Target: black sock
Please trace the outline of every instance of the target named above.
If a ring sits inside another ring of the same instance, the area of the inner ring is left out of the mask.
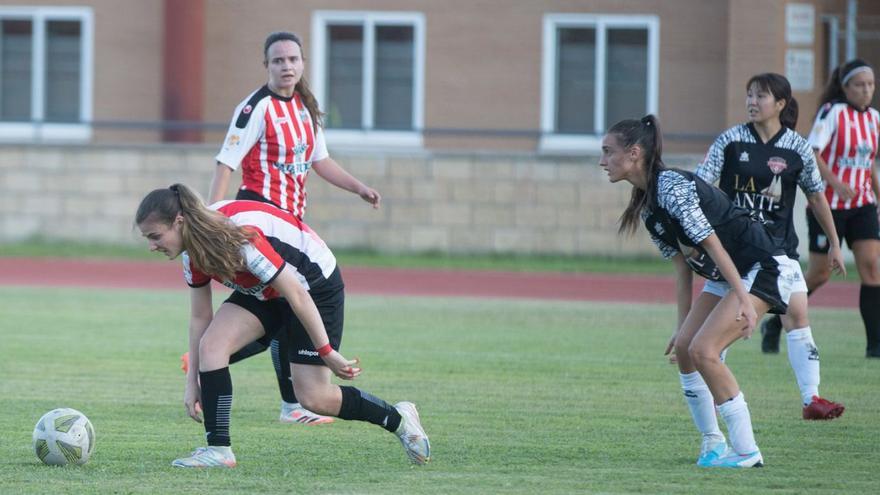
[[[298,403],[293,387],[293,383],[291,377],[291,367],[288,358],[288,347],[286,339],[273,339],[270,343],[270,352],[277,379],[280,394],[283,400],[288,403]]]
[[[204,415],[204,425],[206,433],[207,442],[209,446],[231,446],[229,430],[233,388],[228,366],[217,370],[199,373],[201,388],[201,403]]]
[[[862,284],[860,288],[859,305],[860,311],[865,327],[867,342],[867,351],[877,350],[880,345],[880,286],[870,286]]]
[[[354,387],[346,386],[340,386],[342,393],[342,402],[339,415],[340,419],[366,421],[381,426],[391,433],[396,432],[402,418],[395,408],[383,400]]]
[[[268,348],[260,342],[256,341],[247,345],[241,349],[230,356],[230,364],[232,364],[260,353],[266,350]]]

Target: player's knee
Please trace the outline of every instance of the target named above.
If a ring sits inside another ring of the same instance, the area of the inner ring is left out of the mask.
[[[699,344],[692,343],[688,348],[688,355],[695,366],[699,369],[701,369],[710,364],[720,361],[719,352],[709,348],[708,346]]]
[[[326,415],[333,414],[329,407],[329,402],[325,394],[319,389],[311,387],[296,388],[296,395],[298,400],[303,407],[318,414]]]

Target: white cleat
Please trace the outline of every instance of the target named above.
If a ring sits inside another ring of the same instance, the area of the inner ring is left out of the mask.
[[[412,463],[418,465],[425,465],[430,459],[430,444],[427,436],[420,423],[420,419],[416,408],[414,404],[410,402],[398,402],[394,407],[401,416],[401,422],[396,433]]]
[[[759,467],[763,467],[763,459],[759,450],[748,454],[741,455],[730,449],[725,455],[719,458],[713,460],[702,467],[740,468]]]
[[[279,420],[283,423],[292,424],[297,423],[307,425],[316,425],[334,423],[334,418],[317,414],[303,407],[297,402],[290,407],[282,406]]]
[[[725,456],[729,450],[726,441],[722,439],[720,440],[713,438],[706,438],[703,442],[700,455],[696,464],[701,467],[710,467],[712,463]]]
[[[213,467],[228,468],[232,468],[237,465],[235,457],[230,447],[226,446],[210,446],[206,447],[200,447],[194,450],[189,457],[181,458],[177,459],[172,462],[172,466],[176,467],[191,468],[208,468]]]

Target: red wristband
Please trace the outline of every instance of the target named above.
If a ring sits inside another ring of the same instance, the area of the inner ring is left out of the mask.
[[[334,351],[333,350],[333,349],[329,343],[325,345],[317,349],[317,350],[319,357],[324,357]]]

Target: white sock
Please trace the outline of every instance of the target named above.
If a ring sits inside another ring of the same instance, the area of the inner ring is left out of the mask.
[[[758,450],[754,437],[749,410],[741,391],[738,395],[718,406],[719,411],[727,426],[729,440],[732,448],[737,454],[744,455],[752,453]]]
[[[814,395],[819,396],[818,389],[820,381],[820,374],[819,353],[812,336],[810,326],[792,330],[787,333],[787,345],[789,361],[794,372],[804,405],[810,404]]]
[[[716,414],[713,398],[706,383],[698,371],[686,374],[680,372],[680,379],[685,398],[695,425],[702,435],[704,440],[713,437],[719,442],[723,442],[725,438],[719,427]],[[715,441],[711,442],[704,442],[704,446]]]
[[[281,408],[283,412],[288,413],[300,407],[300,403],[289,403],[283,400],[281,402]]]

